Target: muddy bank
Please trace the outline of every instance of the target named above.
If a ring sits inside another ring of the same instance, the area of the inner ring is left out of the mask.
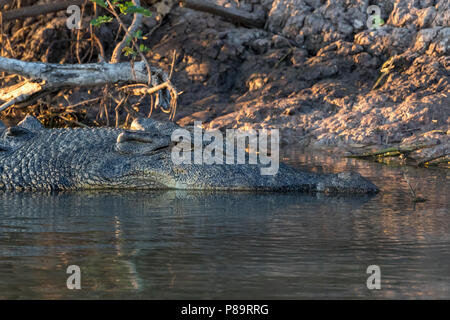
[[[448,1],[424,2],[416,8],[411,1],[386,2],[380,6],[386,25],[377,30],[367,30],[364,1],[347,4],[323,4],[319,1],[267,1],[263,4],[268,11],[267,28],[269,32],[240,28],[221,30],[223,23],[202,18],[202,14],[178,10],[173,14],[165,32],[174,38],[163,45],[160,54],[175,47],[184,55],[178,69],[178,79],[188,83],[187,78],[204,82],[189,93],[194,97],[205,94],[204,101],[186,96],[185,105],[203,106],[203,110],[178,120],[182,125],[198,119],[208,123],[209,128],[280,128],[285,142],[318,146],[363,145],[386,145],[410,142],[417,139],[434,139],[448,144],[450,112],[449,60],[448,56],[450,34]],[[217,94],[217,101],[204,93],[208,90]],[[227,101],[225,105],[217,104],[222,100]],[[189,28],[182,35],[187,22]],[[377,87],[372,88],[382,75]]]
[[[165,18],[162,25],[147,39],[147,44],[152,50],[148,56],[151,62],[169,71],[173,51],[176,51],[174,82],[182,93],[175,121],[184,126],[201,120],[207,128],[280,128],[283,142],[317,148],[337,148],[354,152],[366,148],[379,148],[394,145],[410,146],[422,143],[435,146],[426,150],[430,155],[449,153],[450,89],[449,79],[450,13],[449,2],[444,0],[431,1],[378,1],[384,25],[374,31],[368,28],[367,1],[255,0],[234,2],[220,0],[218,4],[235,7],[266,17],[265,29],[244,28],[212,15],[176,7]],[[34,18],[6,29],[15,45],[14,52],[17,58],[54,62],[75,63],[67,42],[57,40],[75,37],[65,26],[65,13],[58,13],[46,18],[46,22]],[[59,97],[51,103],[62,108],[68,104],[98,96],[100,89],[70,90],[67,98]],[[96,125],[110,124],[93,101],[80,121]],[[99,32],[108,55],[114,42],[116,26],[112,24],[101,28]],[[94,50],[83,62],[96,61],[98,53]],[[81,56],[87,56],[89,44],[81,44]],[[144,104],[135,111],[144,116],[148,111]],[[167,118],[165,114],[156,111],[152,116],[158,118]],[[150,31],[154,26],[149,23],[143,27],[145,32]]]

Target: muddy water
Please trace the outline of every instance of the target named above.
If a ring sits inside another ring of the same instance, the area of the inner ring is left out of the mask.
[[[350,298],[450,298],[450,218],[448,192],[450,185],[448,171],[407,168],[407,174],[418,194],[428,199],[425,203],[413,204],[401,168],[354,160],[334,158],[330,155],[314,155],[300,151],[286,153],[285,160],[298,167],[327,172],[354,169],[373,180],[383,191],[374,197],[331,197],[322,195],[251,193],[188,193],[179,191],[157,192],[120,192],[45,194],[0,194],[0,298],[125,298],[152,299],[183,298],[257,299]],[[381,290],[368,290],[366,283],[368,276],[366,270],[369,265],[379,265],[381,272]],[[67,290],[68,265],[78,265],[81,269],[81,290]]]

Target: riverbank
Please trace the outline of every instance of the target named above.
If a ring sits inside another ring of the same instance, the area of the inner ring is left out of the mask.
[[[221,5],[232,6],[266,17],[266,29],[248,29],[231,23],[212,15],[176,7],[166,16],[162,24],[146,41],[146,45],[151,48],[148,58],[151,63],[169,71],[175,50],[175,60],[173,80],[181,94],[175,121],[182,126],[201,120],[205,128],[227,129],[280,128],[282,143],[337,151],[344,155],[349,155],[394,147],[402,150],[421,145],[427,146],[423,151],[406,154],[419,162],[433,158],[447,165],[450,148],[450,86],[449,79],[450,13],[448,1],[382,1],[378,5],[385,24],[374,30],[368,28],[365,1],[352,1],[348,4],[317,1],[291,0],[251,0],[238,2],[218,1]],[[69,40],[75,37],[65,26],[66,13],[61,12],[42,19],[30,18],[3,29],[9,34],[14,57],[28,61],[75,63]],[[48,125],[113,125],[114,101],[102,102],[103,88],[67,90],[25,109],[12,112],[2,118],[20,118],[23,113],[43,115]],[[99,30],[107,55],[115,38],[114,24],[102,26]],[[89,61],[89,43],[81,42],[78,49],[83,62],[96,61],[95,49]],[[148,104],[135,107],[136,114],[148,115]],[[152,116],[158,119],[167,119],[167,115],[156,109]],[[18,80],[4,78],[0,83],[2,87]],[[153,26],[144,22],[143,33],[149,33]],[[87,104],[77,105],[84,101],[92,101]],[[123,115],[120,123],[126,123]]]

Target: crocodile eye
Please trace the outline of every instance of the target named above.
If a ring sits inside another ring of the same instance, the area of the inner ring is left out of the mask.
[[[11,137],[19,137],[31,134],[31,133],[32,132],[27,129],[20,127],[11,127],[5,130],[7,131],[5,132],[6,136]]]
[[[170,137],[163,135],[159,135],[151,132],[141,131],[124,131],[118,136],[114,150],[122,154],[147,155],[151,155],[160,150],[166,148],[170,145]]]

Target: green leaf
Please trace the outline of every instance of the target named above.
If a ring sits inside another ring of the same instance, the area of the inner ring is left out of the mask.
[[[137,30],[134,34],[133,36],[138,39],[142,39],[142,32],[141,30]]]
[[[104,8],[107,8],[107,5],[105,1],[103,0],[90,0],[90,1],[95,3]]]
[[[122,51],[123,51],[125,56],[131,56],[129,55],[136,56],[137,53],[130,47],[126,46],[128,47],[124,47]]]
[[[149,51],[150,49],[146,46],[144,44],[140,44],[140,47],[139,48],[141,52],[145,53]]]
[[[100,16],[97,18],[92,20],[91,23],[93,26],[97,27],[104,23],[108,23],[112,21],[113,19],[112,17],[108,16],[104,15],[106,16]]]
[[[124,13],[128,14],[129,13],[138,13],[142,14],[146,16],[151,16],[152,13],[149,10],[139,6],[137,6],[131,5],[133,6],[128,6]]]
[[[116,5],[119,9],[122,14],[125,13],[126,9],[126,5],[125,7],[124,5],[119,3],[119,4]]]
[[[119,8],[120,12],[123,14],[127,14],[127,11],[129,7],[133,6],[133,2],[129,1],[128,1],[124,3],[115,3],[115,6]]]

